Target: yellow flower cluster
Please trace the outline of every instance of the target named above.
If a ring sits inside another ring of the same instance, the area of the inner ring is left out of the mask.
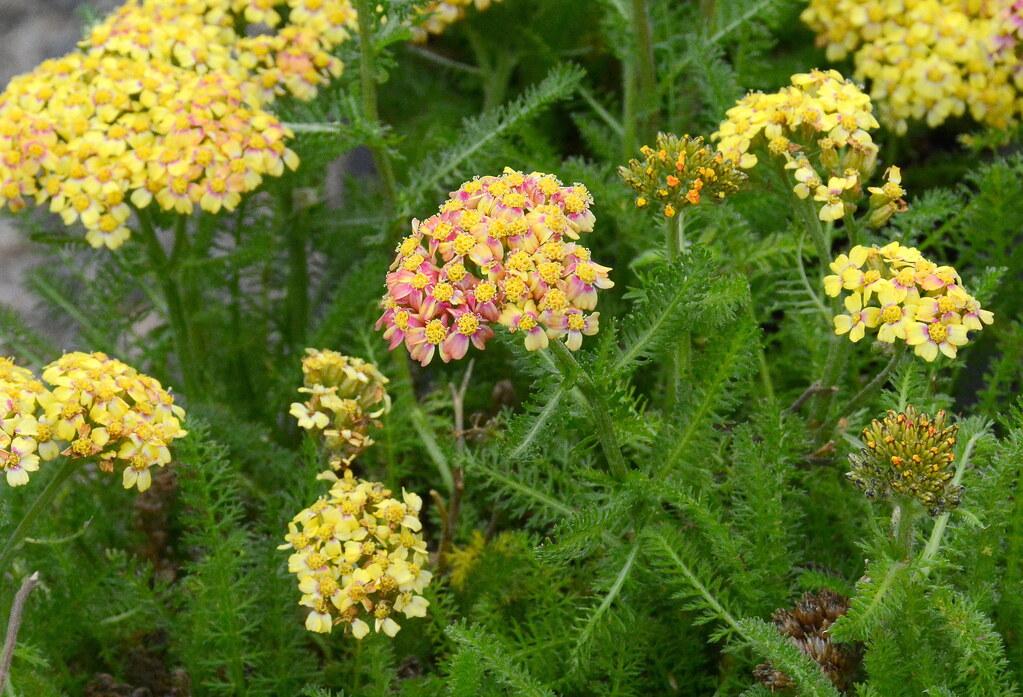
[[[331,632],[335,625],[345,625],[358,640],[369,634],[371,621],[374,631],[393,637],[401,628],[394,618],[399,612],[408,618],[425,616],[429,603],[421,594],[433,576],[423,568],[429,557],[421,532],[420,511],[422,502],[418,494],[402,491],[402,501],[392,497],[392,493],[381,484],[355,478],[351,470],[347,471],[335,482],[328,495],[301,512],[291,522],[282,549],[294,549],[289,559],[289,571],[296,574],[301,595],[300,605],[311,608],[306,620],[306,629],[319,633]]]
[[[746,182],[747,176],[720,153],[705,145],[702,138],[679,137],[673,134],[658,133],[654,147],[644,145],[641,149],[643,160],[633,159],[625,166],[619,167],[619,173],[626,183],[637,192],[636,206],[642,208],[654,202],[659,204],[664,217],[671,218],[686,206],[697,206],[703,199],[716,202],[737,191]]]
[[[310,609],[305,622],[308,631],[330,633],[335,625],[346,625],[359,640],[370,631],[370,620],[375,630],[392,637],[401,629],[393,617],[400,612],[406,617],[424,617],[429,603],[420,595],[431,579],[431,573],[423,569],[428,559],[419,517],[422,501],[418,495],[403,491],[399,502],[382,483],[356,478],[350,465],[373,442],[367,433],[390,408],[386,378],[373,364],[329,350],[308,349],[302,365],[307,402],[291,404],[291,413],[305,430],[322,432],[331,469],[317,477],[332,482],[330,492],[293,518],[281,549],[293,549],[288,570],[297,576],[302,606]]]
[[[293,134],[265,109],[269,101],[286,92],[304,100],[314,96],[319,85],[340,74],[342,65],[330,51],[345,39],[356,15],[349,0],[289,0],[281,3],[228,0],[144,0],[128,3],[91,30],[78,51],[43,63],[30,73],[14,78],[0,97],[0,203],[16,211],[45,203],[69,225],[81,222],[93,247],[118,248],[129,236],[130,203],[141,210],[154,201],[161,209],[187,215],[197,206],[212,213],[232,209],[267,176],[279,176],[299,161],[285,143]],[[248,36],[246,23],[272,26],[274,32]]]
[[[813,198],[819,205],[819,218],[824,221],[834,221],[852,213],[863,196],[863,184],[874,173],[879,149],[868,132],[880,126],[874,117],[870,98],[856,85],[835,71],[814,70],[809,73],[792,75],[790,86],[770,94],[752,92],[727,111],[726,117],[712,137],[725,157],[745,170],[757,166],[758,156],[752,151],[764,146],[772,156],[784,159],[784,168],[792,172],[795,183],[793,190],[800,199]],[[890,184],[899,185],[899,179],[889,179]]]
[[[311,432],[322,432],[329,457],[329,465],[334,470],[347,469],[355,458],[374,442],[369,435],[370,427],[380,427],[378,419],[390,410],[390,399],[386,389],[388,380],[373,364],[329,350],[307,349],[307,356],[303,359],[304,386],[298,391],[310,395],[304,403],[296,402],[291,405],[290,414],[296,418],[300,427]]]
[[[902,412],[889,411],[882,420],[875,419],[861,434],[866,447],[858,453],[850,455],[851,470],[846,476],[870,498],[889,498],[893,496],[906,496],[920,501],[932,516],[958,506],[963,488],[954,482],[955,449],[958,431],[958,425],[947,425],[946,412],[940,411],[933,417],[917,412],[911,404]]]
[[[30,370],[17,366],[10,358],[0,357],[0,472],[4,473],[8,485],[13,487],[28,484],[29,474],[38,470],[40,458],[51,460],[57,456],[59,449],[52,439],[52,431],[39,426],[41,407],[40,398],[48,393],[42,384]]]
[[[67,353],[45,368],[40,382],[30,371],[16,366],[8,359],[0,359],[0,466],[10,486],[26,485],[30,473],[38,469],[39,459],[51,460],[60,455],[77,459],[95,459],[102,471],[112,472],[116,463],[124,465],[122,480],[124,487],[145,491],[151,484],[150,468],[170,463],[169,443],[187,434],[180,425],[185,414],[159,382],[104,354]]]
[[[1022,105],[1019,92],[1023,82],[1016,48],[1019,19],[1008,0],[994,1],[966,0],[812,0],[801,17],[817,34],[818,44],[826,47],[829,60],[840,61],[852,54],[856,79],[868,82],[883,122],[902,134],[910,121],[925,121],[931,128],[968,112],[979,123],[1002,129],[1017,120]]]
[[[468,7],[475,5],[477,10],[483,11],[489,8],[493,2],[497,2],[501,0],[433,0],[418,12],[422,20],[412,26],[413,41],[420,43],[425,42],[431,34],[436,35],[442,34],[448,27],[463,18]]]
[[[958,348],[968,344],[968,331],[978,331],[993,322],[993,314],[981,307],[979,302],[964,289],[958,273],[950,266],[939,266],[923,257],[917,249],[893,242],[881,247],[854,246],[847,254],[841,254],[829,265],[834,274],[824,278],[824,287],[828,296],[837,297],[845,291],[844,303],[847,313],[834,317],[835,334],[846,335],[854,342],[861,340],[868,330],[876,331],[878,341],[890,343],[900,340],[913,347],[917,355],[931,362],[941,353],[950,358],[956,358]]]

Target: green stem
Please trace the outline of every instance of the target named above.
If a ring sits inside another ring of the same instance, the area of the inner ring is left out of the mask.
[[[358,28],[360,39],[360,75],[363,110],[365,117],[375,125],[380,123],[378,104],[375,59],[375,48],[373,44],[373,4],[368,0],[355,0],[358,17]],[[397,194],[397,187],[392,163],[385,146],[373,146],[372,150],[377,168],[383,185],[384,193],[391,211],[396,210]]]
[[[829,424],[829,416],[835,390],[831,389],[835,386],[841,361],[843,344],[841,337],[834,335],[829,324],[828,328],[830,335],[828,351],[820,383],[822,389],[815,398],[813,412],[818,414],[824,425]],[[805,228],[814,242],[820,265],[820,280],[828,274],[831,251],[831,243],[829,234],[820,222],[813,200],[807,199],[798,202],[796,209]],[[822,427],[820,432],[822,436],[827,435],[827,429]]]
[[[945,511],[936,520],[930,537],[921,556],[921,562],[924,563],[922,573],[926,576],[930,570],[930,565],[926,563],[934,559],[939,552],[951,513],[950,511]],[[983,434],[979,432],[969,440],[956,466],[956,471],[951,483],[952,488],[960,485],[976,444]]]
[[[896,350],[889,361],[879,373],[837,411],[835,416],[826,421],[821,433],[828,433],[842,417],[850,414],[858,408],[882,387],[898,364],[903,355],[901,351]]]
[[[765,352],[762,342],[758,338],[757,345],[757,355],[760,375],[765,394],[771,402],[775,402],[776,398],[770,371]],[[747,309],[748,315],[752,323],[759,329],[760,325],[751,301],[747,305]]]
[[[287,332],[289,352],[293,355],[300,354],[307,330],[309,313],[309,291],[308,254],[304,227],[296,221],[293,214],[294,210],[292,191],[288,186],[282,190],[280,205],[280,213],[287,242],[288,264],[288,274],[286,304],[287,310]]]
[[[652,135],[652,131],[656,126],[655,122],[657,83],[655,59],[653,47],[651,25],[646,0],[632,0],[632,20],[634,36],[635,55],[631,63],[634,73],[630,78],[635,82],[638,112],[634,113],[635,123],[631,125],[640,138]]]
[[[892,536],[903,555],[903,558],[907,560],[911,558],[914,538],[914,529],[916,509],[915,503],[912,499],[902,498],[895,502],[892,513]]]
[[[550,346],[558,367],[566,381],[577,380],[580,388],[588,403],[595,422],[596,434],[606,458],[612,475],[619,479],[624,479],[628,472],[627,464],[616,436],[608,405],[590,377],[586,375],[570,350],[560,340],[552,340]]]
[[[363,639],[356,640],[353,661],[353,671],[352,684],[353,682],[352,694],[356,696],[361,688],[362,658],[362,647]]]
[[[68,458],[62,464],[30,507],[9,537],[0,552],[0,576],[8,565],[38,516],[49,507],[62,485],[74,472],[80,461]]]
[[[153,272],[157,275],[163,294],[174,339],[186,392],[195,399],[200,399],[202,392],[199,368],[193,353],[192,335],[175,271],[159,240],[149,212],[141,209],[136,209],[139,225]]]
[[[665,414],[672,414],[677,405],[679,398],[679,382],[685,360],[689,353],[691,338],[687,331],[679,340],[679,346],[669,349],[665,407]],[[674,264],[678,258],[683,247],[685,224],[685,211],[680,211],[675,218],[667,218],[665,225],[665,241],[667,258],[670,264]]]

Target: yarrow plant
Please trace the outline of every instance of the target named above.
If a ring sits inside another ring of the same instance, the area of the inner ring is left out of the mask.
[[[46,418],[41,412],[42,407],[41,398],[48,394],[43,385],[30,370],[16,365],[11,358],[0,357],[0,468],[9,486],[21,486],[29,483],[30,473],[38,471],[40,458],[52,461],[59,453],[59,446],[51,439],[52,431],[45,422]],[[40,428],[40,418],[45,423]]]
[[[101,471],[112,472],[116,464],[124,465],[122,480],[125,488],[149,489],[152,479],[151,468],[164,466],[172,460],[168,445],[187,434],[180,424],[186,413],[158,381],[105,354],[67,353],[43,370],[42,378],[51,388],[51,394],[43,401],[47,419],[53,420],[50,427],[57,438],[70,443],[60,454],[73,459],[95,459]]]
[[[92,30],[77,52],[44,62],[31,73],[15,78],[0,97],[0,202],[17,212],[31,203],[45,204],[69,226],[81,221],[91,246],[116,249],[130,237],[131,206],[142,210],[154,202],[162,210],[188,216],[197,208],[213,213],[237,208],[243,195],[256,189],[267,176],[276,177],[298,165],[298,159],[285,143],[294,135],[265,109],[275,97],[287,93],[310,100],[320,85],[341,73],[342,65],[329,51],[346,39],[355,16],[348,0],[307,3],[296,0],[287,5],[288,24],[275,33],[250,36],[235,31],[249,22],[275,27],[283,21],[272,3],[259,11],[254,4],[212,0],[187,3],[148,0],[128,3]]]
[[[916,500],[926,508],[932,516],[956,507],[961,500],[962,486],[953,481],[958,426],[950,423],[944,410],[933,416],[919,412],[911,405],[901,412],[891,411],[881,420],[874,419],[861,435],[866,447],[850,456],[851,469],[847,476],[870,499],[881,499],[901,496]]]
[[[854,212],[864,194],[863,187],[875,170],[879,151],[869,132],[880,126],[874,116],[870,98],[856,85],[833,70],[792,75],[790,86],[769,94],[752,92],[727,112],[726,117],[712,137],[725,157],[747,170],[755,167],[761,158],[755,152],[764,147],[771,157],[780,159],[795,181],[793,191],[801,199],[811,199],[817,203],[819,219],[823,221],[839,220]],[[899,169],[893,168],[886,173],[888,203],[898,200],[903,194]],[[879,227],[888,219],[872,215],[871,222]]]
[[[293,403],[289,411],[300,427],[308,431],[321,433],[328,456],[328,463],[332,470],[348,468],[354,459],[374,442],[369,434],[371,429],[380,427],[379,418],[390,410],[390,399],[386,389],[388,380],[374,365],[359,358],[345,356],[332,350],[307,349],[307,354],[302,363],[305,384],[298,391],[310,395],[304,403]]]
[[[608,275],[610,269],[591,260],[589,250],[576,242],[581,234],[592,231],[596,220],[590,209],[592,197],[581,183],[566,187],[553,175],[535,172],[527,175],[507,167],[502,175],[476,178],[456,189],[435,215],[423,221],[413,221],[413,232],[400,243],[386,280],[387,292],[381,303],[385,311],[377,323],[392,350],[403,343],[411,356],[425,366],[438,354],[444,362],[464,358],[470,344],[482,350],[494,333],[491,324],[504,325],[511,333],[522,332],[527,350],[545,349],[550,339],[562,341],[572,350],[580,348],[583,335],[593,335],[598,331],[597,292],[614,286]]]
[[[740,189],[748,177],[720,153],[705,145],[701,137],[691,138],[687,135],[680,138],[673,134],[659,133],[654,146],[641,147],[642,160],[633,159],[619,169],[620,176],[638,194],[634,204],[641,209],[656,204],[665,218],[673,218],[686,207],[698,205],[703,201],[719,202]]]
[[[931,128],[968,113],[975,121],[996,128],[1005,128],[1018,120],[1020,111],[1020,60],[1018,50],[1019,11],[1016,3],[1005,0],[994,2],[919,0],[900,2],[846,0],[811,0],[801,17],[817,35],[817,43],[826,48],[828,59],[839,62],[852,55],[856,79],[868,82],[871,95],[877,102],[881,119],[899,133],[905,133],[910,122],[925,122]]]
[[[913,347],[916,354],[930,362],[941,353],[950,358],[956,358],[958,349],[967,344],[969,331],[979,331],[994,321],[993,313],[982,308],[979,302],[965,290],[958,273],[951,266],[940,266],[926,259],[917,249],[893,242],[883,246],[855,246],[847,254],[841,254],[829,265],[834,274],[823,279],[827,296],[836,297],[846,293],[843,302],[847,312],[834,317],[835,333],[848,335],[851,341],[858,343],[871,329],[879,341],[890,344],[900,340]]]
[[[180,425],[185,413],[158,381],[103,353],[88,354],[75,352],[66,354],[45,368],[40,381],[27,369],[16,366],[7,358],[0,363],[0,396],[3,400],[1,465],[11,486],[27,485],[30,473],[38,469],[39,459],[52,460],[61,455],[72,460],[93,460],[103,472],[112,472],[118,463],[124,466],[122,480],[124,487],[144,491],[152,485],[151,467],[165,467],[171,460],[169,444],[187,434]]]
[[[804,593],[792,608],[776,610],[771,617],[775,628],[798,648],[800,652],[816,663],[834,686],[840,690],[846,690],[852,683],[859,667],[860,655],[859,646],[832,641],[829,631],[832,625],[849,610],[849,599],[833,591],[825,590]],[[754,677],[773,692],[790,690],[797,685],[791,677],[769,663],[763,663],[754,668]]]
[[[292,403],[291,412],[302,428],[321,435],[331,469],[318,477],[333,482],[329,494],[294,516],[281,549],[293,549],[288,568],[297,578],[301,605],[308,608],[306,628],[315,633],[328,633],[341,623],[359,640],[367,635],[372,621],[374,630],[392,637],[401,629],[393,616],[399,612],[408,618],[425,616],[429,603],[420,594],[431,580],[432,573],[423,569],[429,559],[419,517],[422,501],[418,495],[403,490],[401,502],[381,483],[355,477],[352,467],[355,459],[373,443],[368,432],[391,407],[386,378],[374,364],[330,350],[308,349],[302,364],[305,385],[299,391],[311,395],[305,403]]]
[[[425,616],[429,603],[421,594],[431,579],[431,573],[423,568],[427,561],[427,550],[421,534],[420,510],[422,503],[417,495],[403,491],[401,500],[397,500],[382,484],[358,479],[348,470],[334,484],[329,494],[298,514],[290,523],[286,543],[279,548],[294,550],[288,561],[289,571],[296,575],[302,595],[300,604],[311,609],[305,622],[307,630],[318,633],[330,633],[335,625],[342,625],[360,640],[372,630],[393,637],[401,628],[394,618],[399,612],[408,618]]]

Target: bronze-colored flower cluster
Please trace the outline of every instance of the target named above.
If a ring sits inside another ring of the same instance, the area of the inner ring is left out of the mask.
[[[695,206],[704,201],[717,202],[738,191],[747,180],[747,175],[719,152],[704,144],[703,138],[659,133],[654,147],[644,146],[640,149],[643,159],[633,159],[626,165],[619,168],[619,173],[626,183],[637,192],[636,205],[641,208],[654,204],[659,205],[664,216],[670,219],[687,206]]]
[[[874,420],[862,433],[865,449],[850,456],[852,469],[846,476],[870,498],[908,497],[917,500],[927,508],[932,516],[958,506],[963,488],[953,482],[957,425],[948,425],[945,411],[939,411],[934,417],[919,413],[910,405],[902,412],[891,411],[881,420]]]
[[[851,685],[859,664],[860,654],[858,646],[850,644],[842,644],[832,641],[829,630],[836,620],[849,610],[849,599],[828,589],[805,593],[792,609],[778,609],[771,617],[779,632],[790,639],[803,653],[819,665],[824,673],[838,690],[845,690]],[[792,678],[765,662],[754,669],[754,677],[772,691],[789,689],[795,686]]]

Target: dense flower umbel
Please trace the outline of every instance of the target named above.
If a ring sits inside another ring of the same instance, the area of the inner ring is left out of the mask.
[[[422,222],[413,220],[413,232],[398,245],[397,255],[386,278],[387,292],[381,303],[385,311],[377,324],[392,349],[404,343],[411,356],[426,366],[438,352],[444,362],[463,358],[471,344],[482,350],[494,333],[491,325],[496,322],[524,335],[527,350],[546,348],[550,339],[563,340],[572,351],[580,348],[583,336],[597,333],[599,313],[595,312],[598,290],[612,287],[607,268],[591,261],[589,250],[575,242],[581,233],[592,231],[595,219],[589,208],[593,200],[584,185],[565,186],[553,175],[539,173],[525,174],[507,168],[500,177],[488,176],[465,182],[440,208],[439,213]]]
[[[10,358],[0,357],[0,469],[10,487],[28,484],[30,473],[38,471],[40,459],[51,460],[59,454],[59,448],[53,440],[53,431],[43,411],[43,404],[49,392],[30,370],[17,366]]]
[[[331,468],[336,470],[349,467],[352,461],[373,442],[369,435],[370,428],[380,426],[378,419],[390,409],[390,399],[386,389],[388,380],[373,364],[329,350],[307,349],[307,356],[303,359],[304,386],[298,390],[310,396],[304,403],[292,403],[290,413],[297,419],[299,426],[312,432],[322,432]]]
[[[833,643],[828,631],[836,620],[849,610],[849,599],[829,590],[805,593],[791,610],[777,610],[773,615],[773,621],[779,632],[790,639],[800,651],[819,665],[821,669],[837,689],[844,691],[850,687],[857,671],[861,653],[856,645]],[[793,679],[766,662],[754,668],[754,676],[763,684],[772,690],[787,690],[796,686]]]
[[[953,483],[957,424],[947,425],[945,411],[940,411],[933,417],[918,413],[911,405],[902,413],[891,411],[880,421],[875,419],[863,432],[862,437],[866,447],[858,453],[850,455],[851,470],[847,477],[870,498],[889,498],[895,495],[913,498],[925,506],[933,516],[957,506],[960,500],[962,487]]]
[[[130,202],[141,209],[153,202],[163,210],[188,215],[197,207],[212,213],[232,209],[267,176],[280,176],[286,168],[297,168],[297,156],[285,146],[292,133],[263,108],[269,100],[286,93],[310,100],[320,85],[341,73],[341,63],[329,52],[347,37],[356,17],[349,0],[290,0],[286,3],[252,3],[227,0],[146,0],[128,3],[90,31],[79,51],[43,63],[30,73],[14,78],[0,98],[0,204],[15,210],[45,203],[69,225],[81,222],[93,247],[118,248],[129,236]],[[248,22],[277,28],[275,32],[249,36],[242,30]]]
[[[1007,0],[980,3],[975,0],[908,0],[899,3],[886,0],[812,0],[801,17],[818,35],[818,44],[826,46],[829,60],[840,61],[852,54],[856,79],[868,81],[882,120],[902,134],[910,121],[925,121],[931,128],[968,112],[979,123],[1002,129],[1018,119],[1021,105],[1019,90],[1021,85],[1020,62],[1017,52],[1019,18],[1015,4]]]
[[[474,5],[477,10],[483,11],[499,0],[433,0],[417,12],[423,19],[412,26],[413,36],[413,41],[420,43],[425,42],[431,34],[436,35],[442,34],[450,25],[462,19],[465,15],[467,8]]]
[[[646,146],[641,147],[642,160],[632,159],[618,170],[625,182],[637,192],[636,205],[641,208],[657,204],[664,216],[671,218],[686,207],[698,205],[702,201],[716,202],[739,190],[748,177],[719,152],[705,145],[702,138],[659,133],[654,147]]]
[[[62,453],[65,457],[97,460],[102,471],[111,472],[118,463],[124,466],[122,480],[125,488],[135,487],[144,492],[151,484],[150,468],[166,466],[171,460],[169,446],[172,441],[187,434],[179,425],[185,411],[174,403],[172,396],[156,380],[105,354],[67,353],[44,369],[42,378],[52,389],[40,397],[48,426],[55,438],[68,443]]]
[[[353,635],[360,640],[372,629],[392,637],[401,629],[394,618],[399,612],[408,618],[425,616],[429,602],[420,595],[432,578],[431,573],[423,569],[428,557],[419,519],[421,500],[416,494],[402,491],[402,500],[396,500],[382,484],[355,478],[350,469],[335,482],[329,494],[298,514],[290,523],[286,543],[279,548],[294,550],[289,559],[289,570],[296,575],[302,596],[300,604],[311,609],[305,622],[308,630],[319,633],[330,632],[335,625],[350,627]]]
[[[812,198],[819,203],[819,218],[825,221],[834,221],[852,213],[863,196],[863,185],[875,171],[878,149],[869,132],[879,126],[872,112],[871,100],[860,88],[834,71],[813,70],[809,73],[792,75],[792,85],[770,94],[755,92],[748,95],[727,112],[727,117],[712,136],[725,158],[745,169],[753,168],[759,162],[754,150],[764,146],[772,156],[784,159],[784,168],[792,172],[795,183],[793,190],[800,199]],[[897,185],[900,180],[888,179]]]
[[[834,274],[824,278],[824,287],[828,296],[836,297],[846,292],[844,303],[847,314],[839,314],[834,319],[836,334],[847,334],[854,343],[860,341],[868,330],[875,331],[879,341],[890,343],[900,340],[915,348],[915,354],[931,362],[941,353],[950,358],[956,358],[958,349],[968,343],[968,332],[980,330],[993,322],[993,314],[980,306],[979,302],[964,289],[958,273],[951,266],[939,266],[924,258],[918,250],[893,242],[881,247],[854,246],[847,255],[842,253],[829,265]]]

